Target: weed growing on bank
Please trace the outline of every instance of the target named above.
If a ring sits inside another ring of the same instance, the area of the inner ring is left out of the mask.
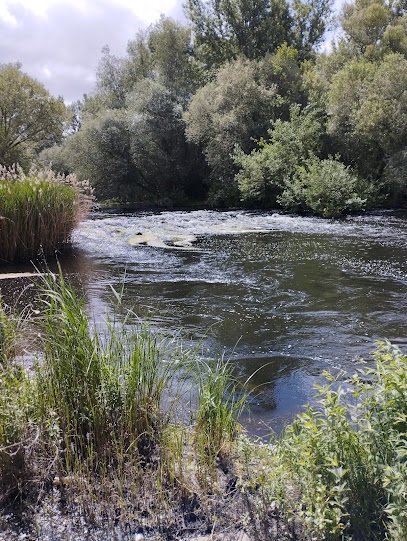
[[[89,210],[92,202],[91,191],[87,182],[78,182],[75,175],[56,175],[50,170],[31,169],[27,175],[17,168],[8,169],[0,165],[0,248],[1,260],[9,262],[21,262],[36,258],[40,252],[47,256],[60,249],[68,242],[73,229]]]
[[[335,376],[326,372],[327,385],[318,387],[319,408],[309,407],[290,424],[268,452],[259,452],[259,446],[248,443],[242,455],[247,457],[244,463],[254,459],[257,474],[247,480],[248,487],[258,486],[257,509],[265,520],[271,506],[283,516],[295,538],[319,540],[384,540],[402,541],[407,538],[407,359],[398,348],[388,343],[380,343],[374,357],[377,366],[360,369],[341,386],[338,379],[343,379],[343,372]]]
[[[230,372],[220,363],[209,366],[167,339],[161,340],[129,312],[120,319],[117,315],[106,315],[104,331],[98,329],[85,310],[85,299],[78,296],[62,277],[49,274],[44,277],[41,294],[42,301],[41,320],[36,323],[40,330],[43,353],[31,370],[25,371],[9,357],[1,366],[0,397],[0,415],[2,423],[0,434],[0,503],[5,504],[15,498],[27,498],[30,494],[45,495],[56,486],[65,500],[76,506],[93,523],[132,523],[135,528],[147,524],[149,528],[182,528],[184,512],[193,523],[205,525],[213,520],[212,499],[203,496],[216,493],[218,460],[226,460],[237,432],[238,409],[232,399],[221,400],[230,389]],[[198,410],[191,411],[191,394],[199,380]],[[181,412],[188,419],[196,418],[199,431],[179,420]],[[3,327],[11,325],[10,320],[3,318]]]

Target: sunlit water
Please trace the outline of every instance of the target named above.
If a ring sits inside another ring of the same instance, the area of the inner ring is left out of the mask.
[[[402,213],[382,213],[336,221],[281,215],[274,213],[192,211],[188,212],[138,213],[134,215],[100,214],[82,223],[74,236],[74,254],[62,263],[68,273],[79,274],[87,292],[90,307],[97,318],[112,303],[111,286],[118,288],[121,280],[125,286],[124,302],[142,317],[149,315],[155,327],[172,332],[181,330],[188,344],[195,345],[202,339],[202,351],[209,356],[223,353],[232,359],[238,376],[244,380],[256,372],[250,383],[257,391],[251,405],[252,421],[247,425],[252,432],[264,435],[272,428],[277,431],[315,395],[313,384],[324,370],[353,372],[357,355],[368,359],[376,339],[388,339],[402,347],[406,346],[407,282],[407,219]],[[5,294],[16,296],[22,282],[0,281]]]

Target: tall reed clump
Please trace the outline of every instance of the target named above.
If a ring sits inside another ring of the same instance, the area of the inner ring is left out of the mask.
[[[215,363],[197,361],[195,355],[185,351],[173,339],[159,338],[129,310],[119,318],[120,311],[105,315],[105,322],[96,324],[86,309],[85,299],[77,295],[60,273],[59,277],[48,273],[41,280],[42,314],[36,322],[41,332],[36,344],[41,344],[41,355],[31,368],[25,371],[9,359],[0,362],[0,505],[4,496],[28,493],[37,487],[47,491],[55,482],[68,502],[99,524],[111,520],[116,524],[140,524],[142,520],[150,528],[167,531],[169,523],[176,531],[186,520],[202,522],[205,528],[213,522],[213,509],[218,505],[210,495],[220,494],[217,484],[217,467],[230,458],[232,445],[238,432],[237,418],[244,403],[243,398],[235,398],[236,387],[231,378],[231,365],[220,360]],[[12,349],[11,321],[0,312],[0,336],[9,337],[0,342],[0,354],[4,360]],[[195,397],[195,383],[198,387],[198,409],[185,412],[185,405],[191,406],[191,393]],[[194,417],[195,412],[196,427],[186,421]]]
[[[162,343],[145,327],[130,325],[129,313],[122,322],[106,317],[106,332],[95,328],[86,312],[84,299],[77,296],[61,275],[57,281],[48,274],[46,286],[43,292],[45,357],[37,369],[39,408],[44,427],[50,426],[49,419],[53,420],[49,433],[51,447],[55,449],[58,466],[62,475],[94,472],[101,475],[112,468],[118,476],[121,467],[131,467],[131,480],[137,471],[141,471],[160,460],[162,439],[172,417],[172,410],[178,397],[178,389],[167,400],[163,408],[164,395],[174,383],[174,373],[180,371],[179,357],[167,353]],[[178,380],[180,387],[182,383],[181,376]]]
[[[21,170],[17,168],[8,169],[0,165],[0,252],[2,260],[10,262],[21,262],[36,258],[40,252],[45,255],[49,255],[60,249],[68,242],[73,229],[89,210],[92,202],[92,194],[87,181],[79,182],[74,175],[56,175],[50,170],[31,169],[27,175]]]
[[[236,440],[239,428],[238,419],[246,404],[246,395],[239,392],[238,383],[233,377],[231,364],[221,358],[215,361],[202,361],[197,362],[196,376],[198,395],[198,401],[195,426],[195,443],[197,462],[199,466],[210,473],[216,470],[216,462],[227,463],[232,443]]]
[[[305,413],[301,414],[287,427],[270,455],[273,464],[263,485],[267,487],[269,500],[278,502],[281,511],[292,526],[303,528],[302,536],[318,540],[384,540],[402,541],[407,538],[407,357],[389,343],[381,343],[374,355],[376,366],[359,370],[346,384],[345,389],[332,374],[326,373],[327,385],[319,387],[320,407],[313,409],[309,407]]]

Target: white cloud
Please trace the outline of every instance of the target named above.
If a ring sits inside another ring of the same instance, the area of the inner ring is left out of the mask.
[[[53,95],[62,95],[68,103],[81,98],[83,94],[91,92],[94,86],[97,66],[101,56],[101,50],[104,45],[109,45],[112,54],[124,57],[128,40],[132,39],[138,30],[156,21],[162,13],[181,21],[184,17],[182,6],[184,0],[0,0],[0,63],[21,62],[26,73],[42,82]],[[343,0],[335,0],[335,8],[338,9]]]
[[[7,24],[11,26],[17,26],[17,21],[15,17],[11,14],[8,8],[6,0],[0,0],[0,21],[2,21]]]
[[[137,31],[156,21],[161,13],[178,19],[182,18],[182,0],[13,0],[0,0],[0,63],[21,62],[26,73],[42,82],[53,95],[63,95],[66,101],[70,102],[82,97],[83,93],[89,93],[93,89],[97,66],[101,56],[101,48],[108,44],[112,53],[122,57],[125,53],[127,42],[132,39]]]

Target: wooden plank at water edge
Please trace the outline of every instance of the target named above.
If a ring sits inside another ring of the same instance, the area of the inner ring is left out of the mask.
[[[0,280],[8,279],[25,278],[31,277],[40,275],[38,273],[30,272],[24,272],[20,273],[12,273],[0,274]]]

